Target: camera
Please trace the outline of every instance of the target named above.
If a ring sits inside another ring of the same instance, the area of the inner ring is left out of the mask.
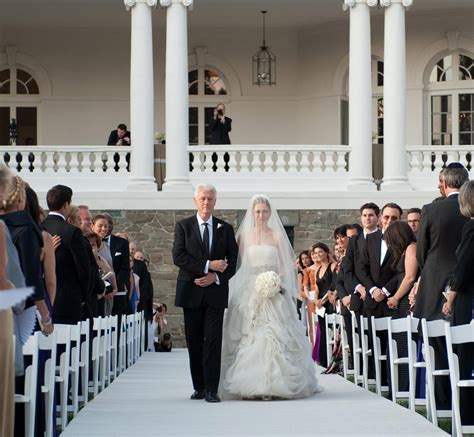
[[[219,116],[223,116],[224,115],[223,110],[219,109],[217,111],[217,115]]]

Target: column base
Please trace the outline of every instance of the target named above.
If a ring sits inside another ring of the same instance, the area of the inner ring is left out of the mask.
[[[377,191],[377,187],[373,180],[374,179],[366,178],[360,178],[356,179],[351,179],[348,181],[347,188],[348,191]]]
[[[154,178],[137,178],[131,177],[130,179],[129,177],[129,182],[127,185],[127,191],[158,191],[158,187],[156,183]]]
[[[382,181],[381,186],[381,191],[413,191],[414,189],[410,184],[406,178],[395,178],[385,179],[385,177]]]
[[[190,181],[188,180],[184,180],[166,181],[166,179],[162,186],[162,191],[167,192],[175,192],[188,193],[192,193],[194,189]]]

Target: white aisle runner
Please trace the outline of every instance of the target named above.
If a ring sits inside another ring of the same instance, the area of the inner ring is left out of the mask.
[[[112,385],[86,406],[68,426],[62,436],[68,437],[137,436],[267,436],[345,436],[349,435],[376,436],[428,436],[447,435],[419,415],[365,390],[360,388],[336,375],[318,375],[319,381],[325,390],[308,399],[288,401],[227,401],[216,404],[209,404],[204,401],[193,401],[188,398],[192,392],[186,349],[179,349],[169,353],[145,353],[138,362],[117,379]]]

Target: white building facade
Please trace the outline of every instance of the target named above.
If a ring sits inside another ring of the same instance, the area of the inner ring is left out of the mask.
[[[319,0],[277,0],[261,2],[267,11],[267,43],[277,58],[277,85],[270,87],[253,87],[251,58],[261,44],[261,18],[254,1],[174,0],[105,0],[101,2],[25,2],[4,1],[0,26],[0,141],[3,158],[42,192],[55,182],[70,183],[80,200],[94,207],[161,209],[189,208],[192,186],[201,181],[215,182],[220,192],[221,208],[243,208],[250,193],[264,191],[276,198],[279,208],[304,209],[313,201],[321,208],[356,208],[366,200],[394,200],[409,206],[429,202],[436,194],[436,178],[445,161],[458,160],[470,168],[474,141],[474,8],[472,1],[458,0]],[[225,103],[227,115],[233,119],[232,146],[209,146],[208,124],[215,104]],[[166,180],[157,182],[153,164],[155,133],[166,133]],[[123,121],[132,131],[132,148],[104,147],[110,131]],[[15,117],[19,134],[15,146],[10,146],[9,122]],[[381,168],[373,169],[371,154],[383,169],[383,180],[374,182],[381,174]],[[229,164],[224,168],[224,152],[229,153]],[[126,154],[131,152],[131,164],[127,170]],[[211,166],[214,152],[219,160]]]

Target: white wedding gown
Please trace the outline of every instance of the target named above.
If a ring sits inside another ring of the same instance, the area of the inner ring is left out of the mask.
[[[230,294],[229,307],[225,315],[224,324],[220,393],[223,398],[249,398],[267,396],[287,399],[308,397],[319,390],[315,374],[315,369],[311,356],[310,345],[304,333],[304,328],[297,316],[296,306],[287,290],[270,298],[259,298],[255,291],[255,280],[258,274],[271,270],[279,272],[277,248],[270,244],[249,246],[243,256],[241,271],[236,273],[235,280],[230,282]]]

